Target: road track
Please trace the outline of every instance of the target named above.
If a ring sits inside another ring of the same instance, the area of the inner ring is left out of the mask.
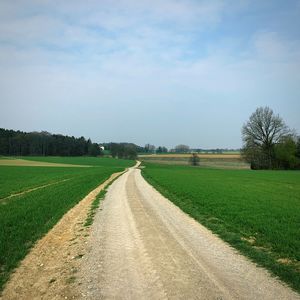
[[[160,194],[144,180],[139,169],[131,168],[111,185],[105,199],[96,215],[86,253],[82,260],[78,276],[80,295],[85,299],[273,299],[300,299],[299,295],[269,274],[266,270],[259,268],[204,227],[188,216]]]

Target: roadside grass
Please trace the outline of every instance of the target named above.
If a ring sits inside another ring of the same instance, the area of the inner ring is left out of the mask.
[[[86,220],[84,224],[84,226],[88,227],[92,225],[96,212],[99,207],[101,199],[102,200],[103,200],[107,191],[108,190],[104,189],[100,191],[100,192],[95,199],[92,204]]]
[[[14,193],[35,186],[35,179],[39,185],[67,177],[71,179],[50,186],[21,195],[10,198],[6,201],[0,202],[0,292],[12,271],[26,255],[35,242],[48,232],[61,218],[64,214],[81,200],[91,191],[111,176],[111,174],[124,170],[124,166],[128,167],[134,164],[134,162],[117,160],[122,165],[118,168],[113,158],[105,161],[105,165],[92,168],[64,168],[42,167],[6,167],[0,166],[0,187],[6,192],[1,195]],[[14,186],[14,180],[18,186],[17,190]],[[23,183],[19,177],[23,177]],[[109,160],[112,162],[109,166]]]
[[[300,292],[300,171],[265,171],[205,169],[186,166],[157,165],[152,163],[143,163],[146,167],[142,169],[143,176],[156,188],[185,212],[217,234],[223,239],[261,266],[265,267],[296,290]]]
[[[84,222],[84,226],[88,227],[92,225],[98,208],[99,208],[100,204],[100,202],[104,199],[110,185],[122,175],[123,174],[120,174],[104,187],[96,197],[92,204],[89,212],[85,224]]]

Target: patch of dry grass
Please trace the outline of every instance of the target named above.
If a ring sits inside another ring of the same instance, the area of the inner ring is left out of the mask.
[[[21,159],[8,159],[1,157],[0,160],[0,165],[3,166],[27,166],[46,167],[90,167],[87,165],[74,165],[70,164],[54,163],[46,162],[32,161]]]

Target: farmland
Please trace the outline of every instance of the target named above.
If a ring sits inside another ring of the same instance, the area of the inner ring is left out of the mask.
[[[242,160],[239,153],[227,153],[225,154],[198,154],[200,159],[200,163],[201,167],[211,168],[234,169],[249,169],[249,165]],[[188,165],[191,154],[154,154],[150,155],[139,155],[139,159],[142,161],[152,163],[178,165]]]
[[[128,166],[133,164],[132,161],[120,159],[102,158],[100,159],[96,157],[62,157],[50,156],[46,157],[40,156],[35,157],[33,156],[27,156],[22,158],[31,161],[35,161],[51,163],[69,164],[74,165],[96,166],[104,167],[117,168],[123,167],[124,168],[128,167]]]
[[[125,168],[134,165],[133,161],[81,157],[79,158],[48,158],[40,158],[40,161],[77,165],[86,165],[93,166],[88,168],[76,167],[40,167],[18,166],[0,166],[0,280],[0,289],[2,288],[10,273],[24,257],[35,242],[50,230],[65,213],[77,203],[87,194],[105,180],[113,173],[121,171]],[[29,158],[32,160],[37,160],[37,158]]]
[[[144,163],[143,176],[162,193],[188,214],[213,231],[230,244],[259,264],[271,270],[274,274],[287,282],[296,289],[300,290],[300,207],[300,171],[262,171],[213,169],[150,163]]]

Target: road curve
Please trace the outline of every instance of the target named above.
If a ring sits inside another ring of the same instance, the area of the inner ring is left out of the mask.
[[[82,265],[78,275],[80,291],[83,298],[88,299],[259,299],[300,299],[299,295],[269,275],[268,271],[257,267],[246,258],[242,256],[216,236],[184,213],[165,198],[143,179],[139,169],[132,168],[112,184],[95,218],[88,246],[88,251],[82,260]]]

